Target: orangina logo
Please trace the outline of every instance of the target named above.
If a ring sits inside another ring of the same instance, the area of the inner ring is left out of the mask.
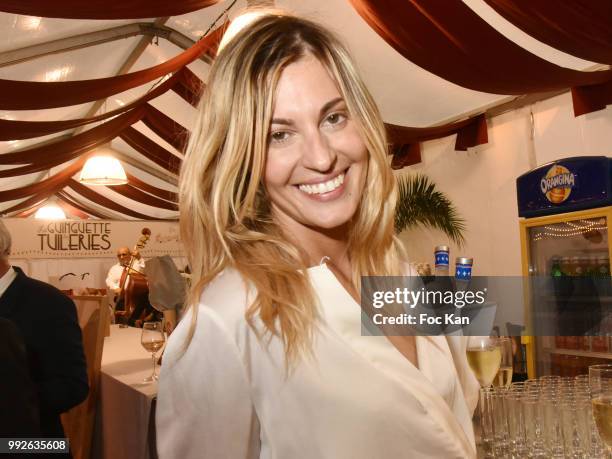
[[[575,175],[562,165],[554,164],[547,172],[545,176],[541,180],[541,191],[552,204],[560,204],[569,198],[572,189],[575,185]]]

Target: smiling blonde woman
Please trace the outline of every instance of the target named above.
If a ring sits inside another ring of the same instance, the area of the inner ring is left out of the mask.
[[[278,458],[282,459],[457,458],[475,457],[471,416],[478,387],[466,364],[463,341],[437,337],[361,336],[359,296],[361,276],[402,274],[401,250],[392,230],[397,185],[388,164],[384,126],[375,104],[342,44],[324,28],[302,19],[275,12],[259,19],[226,44],[213,64],[181,174],[180,197],[182,235],[192,269],[191,310],[171,336],[164,357],[157,404],[158,451],[161,458]]]

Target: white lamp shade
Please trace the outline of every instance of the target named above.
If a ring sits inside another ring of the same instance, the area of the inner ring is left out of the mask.
[[[238,34],[242,29],[246,27],[257,19],[265,15],[270,14],[270,12],[263,9],[248,11],[240,15],[233,19],[228,28],[223,35],[219,45],[218,50],[220,52],[226,44]]]
[[[120,185],[128,183],[125,172],[120,162],[115,157],[104,155],[98,155],[92,157],[87,160],[81,171],[79,181],[89,185]]]
[[[63,210],[58,205],[54,204],[46,204],[38,209],[33,217],[37,219],[52,220],[62,220],[67,218]]]

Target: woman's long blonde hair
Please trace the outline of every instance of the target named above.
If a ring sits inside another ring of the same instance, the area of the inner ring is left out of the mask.
[[[396,183],[387,160],[387,149],[384,126],[374,101],[360,78],[346,49],[329,31],[310,21],[284,14],[264,15],[231,40],[217,57],[212,67],[200,106],[198,119],[182,166],[179,190],[181,234],[192,272],[192,282],[188,300],[193,312],[187,345],[193,336],[201,294],[206,286],[222,271],[229,267],[237,269],[247,283],[255,288],[256,296],[245,312],[246,320],[257,333],[280,337],[284,344],[286,363],[294,364],[300,355],[311,350],[313,330],[317,316],[317,300],[306,275],[307,263],[300,248],[289,241],[270,215],[270,206],[263,183],[269,131],[277,83],[284,68],[308,54],[317,58],[334,78],[369,151],[367,177],[360,204],[350,226],[348,250],[354,286],[360,289],[360,276],[399,274],[399,245],[394,235],[394,212],[396,201]]]

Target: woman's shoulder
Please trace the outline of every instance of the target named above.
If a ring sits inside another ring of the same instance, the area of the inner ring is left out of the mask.
[[[202,291],[197,307],[197,312],[198,320],[202,316],[214,320],[221,327],[233,334],[237,329],[241,329],[246,325],[245,314],[248,307],[254,300],[254,293],[252,288],[249,288],[248,284],[237,270],[232,268],[226,268],[213,279]],[[191,322],[191,316],[194,312],[190,307],[190,312],[182,322]],[[196,324],[205,322],[197,320]],[[195,326],[197,331],[198,325]]]
[[[166,349],[173,358],[186,354],[191,354],[190,350],[211,346],[219,347],[225,345],[232,347],[239,346],[249,328],[245,318],[245,312],[251,297],[250,292],[240,273],[233,269],[227,268],[216,277],[205,287],[195,308],[197,308],[195,324],[193,320],[194,306],[189,307],[172,333]],[[172,358],[168,360],[176,360]]]

